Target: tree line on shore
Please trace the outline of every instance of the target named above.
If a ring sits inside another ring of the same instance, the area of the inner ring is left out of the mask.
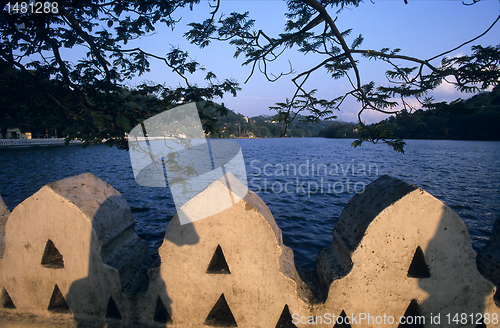
[[[24,75],[0,61],[1,71],[0,80],[5,83],[0,84],[0,127],[4,136],[7,128],[18,127],[24,132],[31,132],[33,136],[54,136],[55,130],[61,136],[102,136],[101,140],[114,133],[110,129],[119,127],[123,133],[130,131],[136,121],[141,121],[147,117],[175,106],[178,100],[164,91],[160,95],[154,87],[149,92],[139,91],[132,88],[124,88],[117,93],[115,101],[103,101],[99,94],[89,96],[95,105],[104,106],[106,110],[99,112],[88,111],[83,121],[71,118],[75,115],[82,115],[85,108],[78,106],[79,112],[74,109],[63,111],[36,86],[29,83]],[[449,103],[435,103],[411,113],[404,112],[367,127],[375,128],[382,134],[391,138],[410,139],[500,140],[500,86],[496,86],[492,91],[480,93],[466,100],[459,100]],[[200,99],[197,103],[204,128],[208,136],[215,138],[269,138],[282,136],[284,129],[284,123],[273,115],[262,115],[254,117],[246,117],[227,108],[222,104]],[[357,123],[334,121],[307,122],[307,118],[299,114],[286,131],[286,137],[360,138],[369,133]],[[67,107],[76,101],[63,85],[49,79],[43,79],[44,86],[60,97]],[[132,104],[134,111],[129,110]]]
[[[115,145],[121,149],[128,149],[127,135],[131,129],[146,119],[176,106],[182,102],[197,102],[201,121],[207,134],[215,132],[216,117],[222,116],[229,110],[224,106],[206,100],[221,92],[218,85],[207,88],[170,88],[160,85],[151,85],[145,84],[134,87],[122,86],[108,93],[90,88],[84,92],[84,104],[79,94],[63,83],[53,77],[47,72],[39,72],[35,70],[19,70],[0,58],[0,133],[5,136],[8,128],[19,128],[22,133],[29,132],[35,137],[66,136],[68,141],[74,139],[83,141],[85,146],[103,141],[110,146]]]
[[[404,110],[399,114],[369,126],[369,128],[375,128],[392,138],[407,139],[441,139],[464,140],[500,140],[500,87],[496,86],[489,92],[483,92],[465,100],[460,99],[450,103],[438,103],[410,113]],[[284,128],[283,123],[278,121],[276,117],[271,115],[263,115],[252,117],[246,117],[231,110],[221,113],[222,105],[214,104],[209,108],[204,110],[208,115],[215,118],[214,125],[211,129],[210,137],[217,138],[267,138],[280,137]],[[308,137],[347,138],[356,139],[364,136],[368,132],[357,123],[338,121],[322,121],[318,123],[308,122],[299,114],[294,122],[287,130],[286,137]],[[207,108],[202,101],[198,106]]]
[[[218,105],[215,105],[209,109],[206,109],[207,114],[216,118],[215,128],[208,135],[213,138],[277,138],[281,137],[284,131],[284,124],[278,120],[275,116],[269,115],[261,115],[253,117],[248,117],[230,110],[222,114],[217,114],[216,112]],[[326,128],[331,123],[326,121],[315,123],[306,121],[305,117],[298,115],[292,125],[287,127],[286,137],[317,137],[322,129]],[[203,107],[203,101],[197,105]]]
[[[464,140],[500,140],[500,86],[496,86],[492,91],[480,93],[466,100],[457,100],[450,103],[437,103],[411,113],[403,110],[400,114],[390,117],[378,123],[370,125],[369,128],[375,128],[383,134],[402,139],[441,139]],[[330,138],[361,138],[366,131],[353,123],[335,122],[320,132],[319,136]]]

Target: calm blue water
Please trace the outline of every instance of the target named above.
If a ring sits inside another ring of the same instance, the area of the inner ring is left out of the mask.
[[[285,244],[294,250],[296,263],[301,266],[313,267],[317,251],[331,243],[331,231],[342,210],[353,195],[379,176],[387,174],[397,177],[421,187],[458,212],[468,226],[473,245],[477,249],[483,246],[489,236],[494,220],[500,213],[500,142],[408,140],[405,155],[394,152],[388,146],[367,144],[355,149],[350,146],[352,140],[338,139],[306,138],[302,139],[239,139],[247,167],[248,185],[267,203],[283,233]],[[160,246],[169,220],[176,213],[169,189],[141,187],[134,180],[128,152],[104,146],[94,146],[84,149],[79,146],[55,146],[8,149],[0,149],[0,193],[8,207],[12,209],[47,183],[86,172],[91,172],[120,191],[129,203],[137,223],[136,228],[138,234],[149,242],[152,254]]]

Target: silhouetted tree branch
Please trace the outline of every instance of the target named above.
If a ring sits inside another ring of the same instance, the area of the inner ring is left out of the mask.
[[[75,131],[69,138],[77,138],[93,143],[105,139],[111,144],[124,145],[126,129],[159,112],[169,108],[181,101],[214,100],[229,92],[234,96],[239,88],[237,82],[230,80],[219,81],[213,72],[206,72],[207,87],[200,87],[190,82],[189,74],[205,70],[201,63],[191,59],[186,51],[174,47],[164,56],[135,47],[126,48],[128,42],[155,32],[160,23],[173,29],[179,21],[173,17],[177,10],[190,7],[191,11],[200,0],[152,0],[78,1],[56,0],[57,12],[35,14],[12,12],[6,1],[0,1],[3,9],[0,13],[0,58],[3,64],[19,70],[32,85],[46,86],[39,89],[47,99],[52,99],[67,119],[74,123]],[[472,46],[472,54],[450,58],[446,56],[489,32],[498,21],[500,16],[483,33],[451,49],[426,59],[403,54],[399,48],[363,49],[363,38],[361,34],[351,39],[351,29],[340,30],[334,16],[340,15],[345,7],[361,5],[363,0],[287,0],[286,22],[283,32],[275,36],[257,27],[248,12],[224,14],[224,2],[216,0],[204,22],[189,23],[190,29],[184,36],[202,49],[214,41],[226,41],[235,46],[235,56],[245,56],[244,65],[251,65],[249,80],[258,69],[270,83],[290,75],[295,88],[290,97],[270,108],[276,111],[276,118],[284,123],[283,136],[299,113],[309,113],[304,117],[309,121],[335,118],[334,111],[341,110],[347,98],[352,97],[359,103],[358,124],[367,132],[354,145],[358,145],[365,141],[388,143],[400,152],[405,142],[392,138],[389,133],[364,124],[363,113],[368,110],[389,114],[405,112],[410,115],[416,109],[409,100],[414,98],[423,106],[433,102],[426,94],[444,82],[451,83],[461,92],[473,92],[498,85],[500,77],[500,46]],[[149,71],[150,60],[158,60],[184,81],[184,86],[172,88],[162,85],[144,84],[129,90],[125,85],[126,80]],[[307,83],[315,73],[324,70],[334,79],[346,79],[351,89],[329,99],[317,99]],[[273,63],[291,49],[324,57],[303,72],[295,72],[291,62],[287,71],[272,73]],[[383,61],[388,65],[386,86],[363,81],[359,63],[362,59]],[[62,49],[78,48],[85,50],[85,55],[75,63],[68,62]],[[49,81],[57,86],[57,94],[51,90]],[[480,0],[472,0],[465,5],[473,5]],[[139,98],[143,100],[148,105],[140,105]]]
[[[358,113],[358,122],[362,128],[366,130],[365,138],[359,140],[353,145],[358,146],[364,141],[384,141],[400,152],[405,142],[391,138],[389,133],[376,130],[372,127],[364,124],[362,114],[367,110],[372,110],[387,114],[393,114],[405,111],[411,114],[415,109],[407,99],[414,98],[421,104],[429,103],[432,99],[423,97],[429,92],[444,82],[452,83],[460,92],[474,92],[499,84],[500,46],[473,46],[471,55],[447,58],[445,56],[458,49],[473,42],[490,31],[500,18],[500,16],[481,34],[449,50],[427,59],[402,54],[400,49],[383,48],[379,50],[361,48],[364,38],[360,35],[355,37],[349,46],[346,40],[352,29],[341,32],[338,28],[332,14],[338,15],[347,6],[358,6],[363,2],[359,0],[287,0],[288,10],[285,14],[288,19],[283,33],[274,38],[261,30],[252,30],[254,23],[247,13],[233,13],[227,17],[221,16],[217,23],[213,18],[201,24],[195,23],[190,24],[192,28],[186,35],[192,42],[203,47],[213,40],[227,41],[236,46],[235,56],[244,55],[246,59],[242,65],[252,65],[250,79],[257,66],[269,81],[273,81],[286,75],[297,74],[291,79],[296,87],[292,97],[269,108],[278,112],[276,118],[285,124],[284,133],[298,112],[313,110],[313,118],[329,118],[333,109],[339,110],[347,97],[354,97],[360,105]],[[269,64],[290,48],[295,48],[300,52],[321,55],[325,58],[307,70],[297,73],[289,71],[270,78]],[[345,78],[351,87],[348,91],[332,99],[319,101],[306,88],[306,83],[314,73],[325,69],[333,79]],[[357,59],[355,55],[371,60],[382,60],[390,66],[386,73],[388,85],[376,86],[373,81],[363,85]],[[297,99],[309,99],[302,105],[298,105]],[[322,30],[314,29],[322,23]],[[441,64],[434,62],[441,58]],[[328,106],[318,109],[323,104]],[[480,1],[474,0],[471,5]]]

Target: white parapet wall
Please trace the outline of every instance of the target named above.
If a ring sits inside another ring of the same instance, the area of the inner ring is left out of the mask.
[[[497,317],[500,312],[493,299],[495,291],[494,285],[479,274],[466,225],[454,211],[437,199],[420,188],[389,176],[383,176],[368,186],[363,194],[354,196],[341,214],[333,229],[333,244],[319,254],[317,265],[321,280],[329,292],[324,308],[340,310],[348,314],[363,314],[364,321],[357,317],[359,324],[351,327],[377,327],[393,318],[397,321],[400,317],[409,315],[425,318],[425,327],[475,327],[483,313]],[[491,322],[487,327],[500,326],[495,319],[496,324]],[[457,314],[459,321],[453,320]],[[368,316],[374,317],[370,322]]]
[[[249,191],[243,199],[232,207],[211,217],[188,224],[180,225],[176,215],[168,226],[164,242],[158,251],[162,261],[160,278],[166,292],[162,297],[169,309],[172,321],[187,327],[203,327],[205,324],[218,327],[236,326],[241,327],[275,327],[282,313],[292,309],[303,313],[308,311],[308,301],[313,297],[296,272],[291,249],[283,245],[282,234],[266,204],[254,193]],[[207,188],[203,193],[222,195],[231,192],[235,198],[242,194],[237,191],[245,188],[232,175],[228,174],[228,182],[218,180]],[[196,206],[198,200],[194,198],[191,203],[186,203],[184,207]]]
[[[91,318],[104,321],[106,317],[118,317],[117,312],[124,319],[132,319],[130,309],[125,307],[128,303],[122,301],[128,296],[124,292],[135,288],[136,284],[143,283],[147,289],[147,275],[145,271],[143,279],[135,274],[140,271],[140,266],[148,263],[147,245],[135,235],[134,222],[129,207],[123,197],[112,187],[90,174],[83,174],[47,185],[17,206],[10,215],[6,225],[5,252],[0,264],[1,297],[4,307],[13,308],[20,312],[37,314],[58,313],[71,313],[78,319]],[[114,309],[122,305],[124,310],[120,312]]]
[[[238,327],[285,328],[292,327],[499,327],[500,310],[494,301],[495,286],[478,273],[466,226],[455,212],[422,189],[386,175],[371,183],[363,193],[354,196],[342,213],[333,230],[333,243],[318,254],[317,269],[320,285],[313,294],[297,273],[291,250],[283,244],[281,232],[266,204],[250,190],[244,198],[228,209],[204,219],[181,225],[177,215],[172,218],[159,251],[161,264],[145,270],[151,264],[146,245],[135,235],[134,222],[127,203],[117,191],[91,174],[84,174],[47,185],[15,208],[10,215],[6,227],[4,256],[0,261],[0,327],[30,327],[29,318],[47,317],[53,320],[63,320],[66,327]],[[243,187],[229,172],[223,179],[217,180],[199,195],[200,200],[229,193],[236,199]],[[421,322],[413,325],[398,325],[402,316]],[[183,206],[187,214],[197,203],[194,199]]]

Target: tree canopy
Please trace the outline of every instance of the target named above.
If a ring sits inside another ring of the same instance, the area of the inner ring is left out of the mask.
[[[8,122],[38,115],[36,105],[18,112],[16,103],[26,103],[25,95],[46,101],[51,100],[55,108],[48,114],[73,127],[66,129],[69,139],[77,138],[89,143],[104,141],[126,148],[126,133],[143,120],[175,105],[181,101],[191,101],[210,100],[221,97],[228,92],[235,95],[239,84],[230,80],[218,81],[214,73],[206,72],[207,85],[203,87],[190,84],[186,74],[205,69],[199,63],[190,59],[187,53],[174,47],[164,56],[146,53],[141,48],[127,48],[128,42],[154,31],[155,25],[162,24],[173,27],[177,21],[170,15],[178,8],[194,5],[193,1],[59,1],[50,3],[55,7],[54,11],[37,13],[25,12],[2,1],[2,10],[0,14],[0,30],[1,36],[0,57],[5,95],[11,95],[10,99],[4,99],[2,121]],[[130,90],[125,84],[127,80],[148,70],[150,59],[161,60],[171,70],[183,78],[186,85],[172,88],[161,84],[142,84]],[[76,64],[64,59],[64,49],[72,49],[82,45],[86,52]]]
[[[199,0],[84,0],[52,2],[50,12],[31,13],[29,9],[17,8],[2,1],[3,9],[0,13],[0,57],[2,68],[2,80],[19,89],[18,94],[38,97],[54,104],[54,110],[46,115],[54,115],[59,123],[46,124],[70,124],[73,128],[68,130],[69,139],[78,138],[90,143],[105,139],[108,143],[126,147],[125,133],[146,118],[175,105],[179,102],[208,100],[208,105],[228,93],[235,95],[240,86],[233,80],[219,80],[214,72],[205,71],[206,86],[200,86],[190,83],[189,74],[205,70],[202,64],[190,58],[187,51],[174,47],[165,55],[150,53],[136,47],[129,47],[130,41],[150,35],[162,24],[173,29],[179,21],[175,14],[181,7],[195,10],[201,5]],[[346,98],[353,97],[359,103],[358,122],[366,133],[353,144],[358,145],[365,141],[384,141],[401,152],[404,144],[382,127],[364,125],[362,118],[363,112],[372,110],[388,114],[416,112],[417,108],[410,99],[415,99],[423,106],[432,106],[433,100],[426,95],[445,81],[452,84],[463,93],[485,90],[500,83],[500,45],[483,46],[473,44],[479,37],[487,33],[499,20],[500,16],[480,35],[430,58],[419,58],[403,53],[396,47],[383,46],[378,49],[363,48],[363,35],[351,36],[351,28],[337,26],[335,17],[341,14],[346,7],[363,5],[362,0],[287,0],[286,22],[282,33],[274,36],[260,29],[247,12],[224,13],[224,2],[217,0],[210,4],[212,11],[204,21],[190,23],[190,30],[184,36],[191,42],[203,48],[213,42],[228,42],[235,47],[235,56],[245,56],[244,64],[252,67],[250,77],[259,70],[270,82],[289,76],[295,85],[293,95],[272,107],[276,112],[276,119],[284,123],[284,135],[292,121],[301,113],[308,122],[334,118],[335,110],[341,110]],[[126,88],[126,81],[149,70],[151,60],[161,60],[167,68],[182,78],[185,85],[175,87],[152,83],[139,85],[133,88]],[[316,90],[309,90],[306,83],[315,71],[327,71],[333,79],[347,79],[350,89],[329,99],[319,99],[315,97]],[[311,64],[310,68],[297,73],[292,70],[276,75],[271,74],[268,69],[274,61],[288,51],[297,51],[323,59]],[[387,84],[362,83],[359,64],[360,60],[377,60],[387,64]],[[16,108],[13,94],[1,116],[15,121],[20,113],[36,113],[34,108]],[[64,55],[76,48],[86,49],[77,63],[70,62]],[[472,54],[452,57],[448,56],[461,47],[472,47]],[[212,117],[201,109],[202,119],[210,121]],[[471,0],[467,5],[473,5],[480,0]]]

